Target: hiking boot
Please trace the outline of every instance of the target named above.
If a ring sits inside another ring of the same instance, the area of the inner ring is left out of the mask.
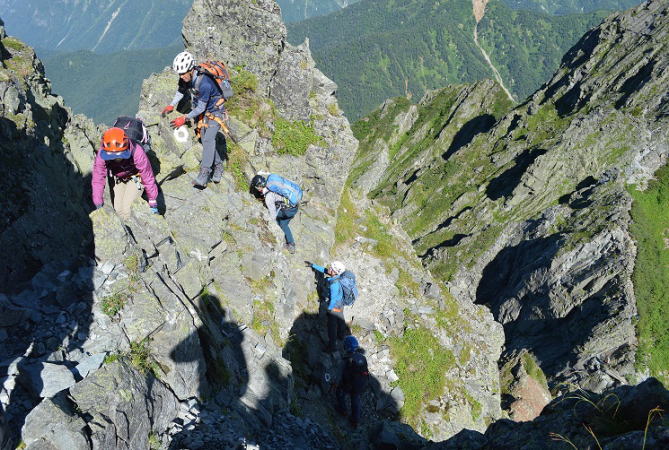
[[[195,187],[205,188],[209,179],[210,174],[211,170],[210,168],[200,168],[199,174],[196,178],[192,183]]]
[[[215,183],[220,183],[223,174],[224,168],[222,161],[221,163],[215,164],[211,178],[211,181]]]
[[[296,248],[295,243],[287,243],[285,246],[285,247],[288,251],[291,254],[295,254],[296,250]]]

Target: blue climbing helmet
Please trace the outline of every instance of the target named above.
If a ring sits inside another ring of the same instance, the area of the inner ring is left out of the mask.
[[[352,352],[356,351],[359,347],[359,344],[357,340],[354,336],[350,335],[345,337],[343,343],[343,347],[345,352]]]

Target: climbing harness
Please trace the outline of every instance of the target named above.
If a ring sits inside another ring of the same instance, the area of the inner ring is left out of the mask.
[[[227,124],[229,117],[227,111],[223,113],[223,117],[220,117],[210,112],[206,112],[200,115],[197,122],[196,129],[196,135],[199,139],[203,133],[202,128],[208,128],[208,123],[206,119],[213,120],[219,124],[222,132],[227,138],[231,139],[234,143],[238,143],[237,139],[233,136]]]

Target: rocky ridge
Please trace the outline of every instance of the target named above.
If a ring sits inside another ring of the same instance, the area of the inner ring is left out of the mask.
[[[307,46],[288,46],[275,2],[195,1],[183,29],[185,41],[198,58],[222,58],[231,63],[237,95],[229,106],[232,128],[240,143],[227,145],[228,164],[223,182],[201,191],[191,188],[191,175],[197,168],[201,147],[193,142],[180,144],[158,112],[171,98],[177,82],[170,70],[145,80],[139,111],[152,132],[152,161],[161,190],[161,216],[152,216],[142,201],[134,205],[132,221],[124,225],[109,206],[91,213],[89,202],[90,169],[101,130],[82,117],[73,117],[60,98],[53,96],[34,53],[20,41],[2,36],[4,142],[27,142],[7,150],[24,152],[34,160],[31,168],[16,168],[33,177],[13,188],[18,201],[34,206],[2,230],[2,247],[26,258],[25,268],[17,265],[2,287],[3,326],[20,332],[2,335],[2,400],[8,445],[23,441],[27,448],[188,448],[262,445],[271,448],[331,448],[366,445],[375,427],[398,417],[407,399],[416,403],[416,394],[404,394],[390,340],[405,345],[403,329],[422,329],[441,321],[437,345],[454,358],[447,373],[438,373],[453,390],[435,392],[432,406],[415,419],[429,435],[447,437],[466,427],[482,430],[501,414],[496,364],[501,344],[501,329],[491,338],[492,317],[480,307],[459,303],[443,291],[412,255],[405,235],[389,222],[382,237],[405,249],[405,259],[390,264],[374,253],[375,245],[362,228],[351,235],[354,245],[336,250],[357,272],[364,300],[350,310],[349,323],[366,348],[375,383],[364,404],[370,420],[350,437],[337,431],[343,424],[333,415],[331,387],[323,381],[325,373],[336,373],[338,355],[327,357],[321,352],[326,338],[314,274],[303,266],[304,258],[324,263],[331,259],[337,223],[345,216],[338,204],[357,144],[335,101],[336,86],[316,69]],[[281,230],[265,219],[264,207],[248,193],[248,178],[258,169],[286,174],[306,188],[306,200],[291,226],[298,239],[297,256],[283,251]],[[457,337],[446,326],[468,322],[459,312],[477,322]],[[51,121],[35,113],[37,105],[49,104]],[[212,38],[231,44],[212,50]],[[365,217],[380,223],[379,211]],[[439,315],[440,308],[447,308],[451,316]],[[460,381],[465,372],[470,380],[465,386]],[[367,206],[361,198],[358,214]]]
[[[665,85],[667,81],[667,2],[649,1],[627,12],[613,15],[587,34],[567,54],[554,78],[517,108],[507,112],[498,100],[500,87],[486,82],[458,89],[453,87],[429,94],[416,106],[403,99],[390,101],[356,128],[362,145],[352,174],[353,186],[391,208],[393,217],[406,229],[425,265],[448,284],[454,295],[488,306],[505,329],[505,359],[527,349],[535,356],[553,388],[566,381],[597,392],[638,376],[635,366],[636,337],[633,322],[637,313],[631,277],[636,250],[629,232],[631,199],[627,184],[643,186],[666,161],[668,138]]]
[[[289,47],[280,32],[257,37],[259,45],[278,54],[244,54],[245,44],[206,56],[233,61],[236,97],[229,105],[232,128],[240,144],[229,143],[225,181],[199,192],[189,185],[201,151],[197,143],[180,144],[157,112],[171,98],[176,80],[168,70],[145,81],[139,110],[153,134],[152,159],[162,193],[159,204],[164,216],[153,216],[142,202],[135,203],[131,222],[124,225],[109,206],[91,213],[88,206],[88,176],[100,130],[83,118],[74,117],[51,92],[31,49],[2,34],[0,93],[4,142],[19,143],[18,149],[31,156],[33,179],[17,186],[2,178],[19,201],[40,207],[39,198],[53,208],[81,198],[73,208],[83,221],[55,221],[40,208],[24,212],[40,231],[38,245],[30,246],[35,234],[25,233],[17,220],[2,229],[2,246],[16,245],[27,261],[2,290],[2,390],[1,445],[8,448],[22,439],[27,448],[345,448],[391,445],[401,448],[475,448],[512,443],[528,429],[542,448],[555,422],[587,439],[571,405],[550,407],[545,417],[522,426],[499,420],[506,386],[500,386],[497,366],[503,334],[484,306],[468,301],[466,289],[452,297],[422,265],[413,252],[426,238],[406,225],[407,218],[359,195],[355,188],[380,184],[405,158],[392,158],[412,137],[391,135],[386,154],[350,169],[357,144],[333,97],[337,87],[315,68],[307,46]],[[302,262],[305,258],[322,263],[336,257],[346,261],[358,276],[362,299],[347,312],[347,321],[366,349],[373,384],[364,401],[365,425],[353,432],[331,409],[332,393],[324,375],[336,372],[337,357],[321,353],[326,340],[318,279]],[[455,156],[475,143],[457,131],[490,129],[508,106],[496,84],[484,82],[428,94],[420,106],[399,105],[404,115],[395,123],[395,101],[386,104],[384,118],[408,131],[421,124],[417,139],[430,140],[435,130],[420,123],[430,117],[446,144],[451,136]],[[246,191],[249,175],[261,169],[292,175],[306,190],[306,200],[292,226],[299,243],[297,256],[283,251],[281,231],[265,219],[263,207]],[[254,27],[258,13],[276,24],[274,2],[197,1],[182,33],[194,52],[207,50],[210,37],[192,29],[192,17],[221,42],[233,41],[234,30]],[[661,446],[667,432],[654,422],[648,441]],[[57,119],[46,122],[36,112],[39,104],[51,104]],[[428,168],[435,148],[419,146],[417,151]],[[642,388],[617,394],[631,406]],[[646,384],[664,408],[662,387]],[[532,366],[526,363],[510,371],[533,376]],[[4,113],[15,97],[22,99],[12,116]],[[470,123],[477,107],[490,117]],[[49,231],[68,245],[50,246]],[[439,207],[433,198],[430,211],[415,210],[426,218]],[[445,439],[457,433],[454,438],[436,445],[425,438]],[[410,178],[421,179],[420,166],[415,166]],[[68,176],[64,190],[57,169]],[[397,421],[398,415],[423,434]],[[221,11],[236,11],[220,21]],[[444,116],[454,122],[439,127]],[[431,108],[439,100],[450,106]]]

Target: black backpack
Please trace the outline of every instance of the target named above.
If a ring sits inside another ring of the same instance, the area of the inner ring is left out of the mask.
[[[123,116],[121,116],[116,119],[113,126],[123,129],[130,140],[141,145],[149,144],[150,140],[148,132],[144,124],[141,119]]]
[[[356,352],[350,356],[349,367],[351,371],[352,379],[352,391],[355,393],[361,393],[365,391],[369,384],[369,373],[366,359],[363,354]]]

